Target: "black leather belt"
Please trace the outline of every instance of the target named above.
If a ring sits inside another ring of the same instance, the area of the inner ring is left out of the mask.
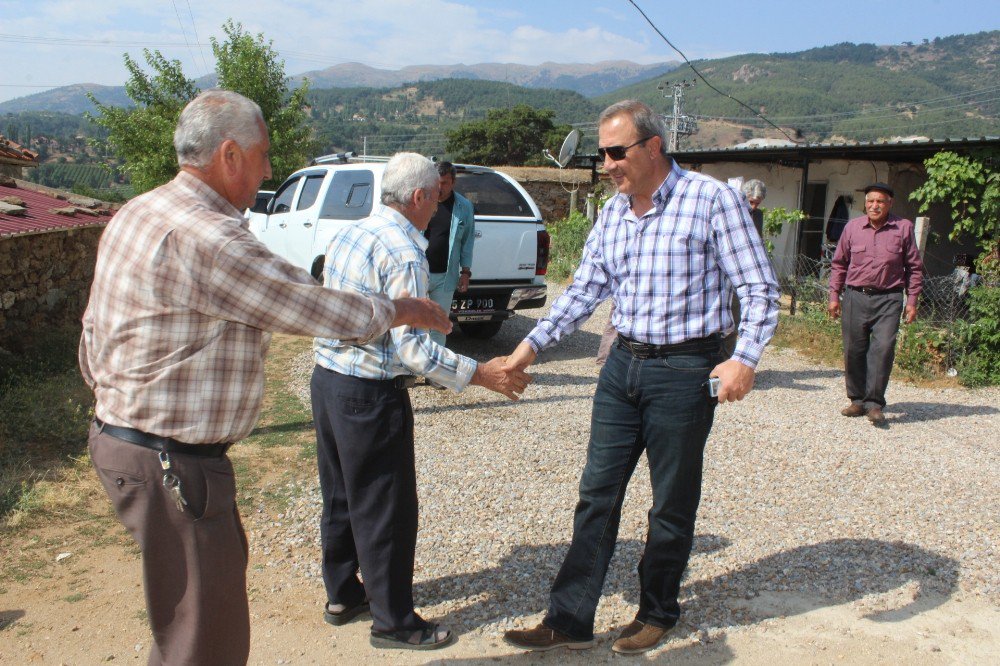
[[[860,287],[847,285],[849,289],[868,295],[902,294],[904,288],[900,287],[890,289],[886,289],[884,290],[871,287]]]
[[[136,429],[107,424],[95,417],[94,422],[100,431],[118,439],[153,450],[169,453],[176,453],[207,457],[222,457],[230,447],[232,443],[210,444],[193,444],[181,442],[174,439],[151,434]]]
[[[690,339],[679,343],[662,345],[641,343],[618,333],[617,344],[620,348],[630,352],[634,357],[641,359],[664,358],[671,355],[686,354],[698,354],[716,352],[721,348],[722,335],[716,334],[702,338]]]
[[[417,376],[407,375],[395,376],[392,380],[394,388],[405,388],[403,389],[413,388],[416,384]]]

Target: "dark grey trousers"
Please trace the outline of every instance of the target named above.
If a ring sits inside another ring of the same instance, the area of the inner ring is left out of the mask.
[[[317,459],[323,503],[321,522],[322,566],[328,602],[353,605],[368,597],[375,631],[423,630],[427,623],[415,612],[412,591],[418,519],[418,506],[414,451],[413,413],[407,389],[393,387],[392,382],[352,377],[315,366],[311,382],[312,406],[317,435]],[[360,568],[364,585],[356,577]]]
[[[163,471],[156,451],[114,438],[92,426],[89,438],[91,460],[119,518],[140,546],[148,617],[154,640],[148,664],[234,665],[247,664],[250,640],[249,613],[246,587],[247,543],[235,500],[235,476],[228,456],[214,458],[180,454],[170,454],[172,472],[180,479],[182,492],[189,505],[179,512],[172,495],[163,486]]]
[[[894,360],[896,341],[903,305],[903,295],[899,293],[876,295],[869,295],[850,289],[845,289],[842,298],[842,333],[847,394],[852,403],[862,404],[867,410],[875,407],[884,408],[886,390]]]

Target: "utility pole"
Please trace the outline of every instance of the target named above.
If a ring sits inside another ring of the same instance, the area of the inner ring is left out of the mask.
[[[673,98],[673,111],[672,116],[668,117],[670,128],[668,152],[675,152],[678,148],[680,134],[691,135],[698,131],[696,119],[682,114],[683,89],[695,86],[696,79],[685,80],[671,84],[667,81],[662,82],[656,86],[662,92],[664,98]]]

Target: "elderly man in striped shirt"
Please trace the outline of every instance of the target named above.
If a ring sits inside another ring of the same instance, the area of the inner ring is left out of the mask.
[[[88,438],[91,459],[118,515],[141,548],[148,620],[154,637],[149,664],[246,664],[251,636],[246,588],[247,544],[235,500],[235,479],[227,448],[250,433],[259,414],[264,388],[264,359],[272,331],[301,335],[326,335],[362,343],[382,335],[390,327],[408,325],[450,330],[447,315],[430,300],[329,290],[317,284],[309,274],[270,252],[251,234],[241,211],[252,204],[261,182],[271,176],[268,134],[259,105],[231,91],[211,90],[200,94],[183,109],[173,139],[181,171],[174,180],[125,204],[102,235],[80,346],[80,364],[84,379],[96,394],[95,419]]]
[[[426,330],[403,327],[362,344],[350,340],[317,338],[311,389],[323,505],[321,531],[324,580],[328,599],[323,617],[332,624],[341,625],[370,610],[372,617],[371,644],[383,648],[434,649],[449,644],[453,637],[450,631],[420,617],[414,610],[412,587],[418,515],[414,450],[414,421],[408,390],[419,376],[459,392],[470,384],[481,385],[516,400],[531,378],[519,369],[503,370],[504,358],[481,363],[455,353],[431,339]],[[436,167],[429,159],[413,153],[398,153],[387,164],[381,181],[381,205],[358,224],[347,225],[332,238],[327,251],[324,285],[369,294],[425,296],[428,289],[427,240],[423,235],[438,204],[440,181]]]
[[[704,447],[713,422],[716,400],[708,391],[708,377],[718,377],[717,401],[740,401],[753,387],[755,368],[776,327],[779,291],[771,265],[739,191],[714,179],[679,168],[666,152],[666,129],[662,119],[641,102],[624,101],[607,108],[599,117],[598,152],[619,193],[606,204],[589,237],[572,284],[508,359],[509,368],[527,368],[539,353],[578,328],[604,299],[612,297],[618,338],[600,374],[594,399],[588,455],[581,480],[571,545],[551,590],[549,609],[542,623],[533,629],[507,631],[504,640],[523,649],[584,648],[592,646],[595,612],[615,544],[626,486],[644,450],[648,460],[653,493],[645,551],[639,563],[640,600],[636,619],[626,626],[611,648],[618,653],[639,653],[655,647],[679,620],[679,584],[689,557],[700,496]],[[731,359],[723,361],[722,338],[734,329],[729,302],[734,289],[741,306],[738,341]]]

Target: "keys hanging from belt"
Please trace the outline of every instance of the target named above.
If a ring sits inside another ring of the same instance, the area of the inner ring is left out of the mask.
[[[161,451],[158,455],[161,467],[165,472],[162,479],[162,483],[164,487],[172,497],[179,512],[184,512],[184,508],[188,503],[181,491],[181,481],[176,475],[172,473],[172,464],[167,452]]]

